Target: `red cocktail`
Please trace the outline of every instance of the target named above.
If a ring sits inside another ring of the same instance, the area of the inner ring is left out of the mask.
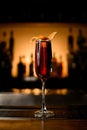
[[[50,74],[52,67],[52,61],[51,63],[52,57],[51,42],[51,41],[47,39],[45,40],[39,39],[37,40],[36,41],[35,56],[35,69],[37,76],[41,79],[46,80],[50,75]]]

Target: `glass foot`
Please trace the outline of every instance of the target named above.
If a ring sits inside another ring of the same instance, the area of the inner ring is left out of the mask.
[[[43,112],[40,110],[39,110],[35,112],[34,115],[36,117],[40,117],[38,118],[45,117],[54,117],[55,115],[53,111],[49,111],[47,110]]]

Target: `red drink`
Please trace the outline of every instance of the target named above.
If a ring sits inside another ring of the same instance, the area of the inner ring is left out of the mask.
[[[37,40],[36,41],[35,56],[35,70],[38,77],[45,80],[46,79],[49,77],[52,67],[52,62],[51,61],[52,57],[51,42],[49,39],[44,39],[46,40],[40,39],[39,39]]]

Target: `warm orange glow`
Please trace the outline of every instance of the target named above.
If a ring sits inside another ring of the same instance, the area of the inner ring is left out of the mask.
[[[24,57],[23,61],[26,65],[26,77],[29,73],[29,66],[31,58],[30,57],[31,53],[35,54],[34,53],[35,49],[35,43],[33,42],[31,42],[31,38],[35,36],[44,35],[42,36],[47,36],[51,33],[53,32],[57,32],[56,36],[55,37],[52,41],[52,52],[56,54],[57,60],[59,60],[59,57],[62,56],[63,66],[63,76],[66,76],[67,74],[67,55],[68,51],[67,42],[68,31],[69,27],[72,27],[74,31],[75,43],[74,49],[76,49],[77,48],[76,43],[76,37],[78,32],[78,28],[80,27],[84,30],[83,32],[85,37],[87,33],[87,26],[78,24],[71,24],[53,23],[19,23],[17,24],[0,24],[0,42],[3,39],[2,34],[3,31],[5,31],[7,32],[7,36],[6,41],[7,41],[7,45],[8,47],[8,43],[10,32],[10,30],[13,30],[14,32],[15,43],[14,50],[14,58],[12,71],[12,75],[15,76],[17,75],[17,65],[19,61],[19,56],[25,56],[25,59]],[[35,72],[34,73],[35,75]]]
[[[14,88],[12,90],[13,93],[20,93],[21,92],[20,89]]]
[[[42,94],[42,90],[37,88],[31,89],[28,88],[22,89],[13,88],[12,91],[14,93],[28,94],[32,94],[38,96]],[[45,89],[45,95],[68,95],[69,94],[69,90],[65,88],[61,89]]]
[[[36,88],[32,90],[32,93],[35,95],[40,95],[41,94],[41,90],[37,88]]]
[[[27,94],[31,94],[32,92],[32,90],[28,88],[24,89],[21,89],[21,93]]]
[[[68,89],[58,89],[57,91],[56,89],[56,94],[61,95],[67,95],[68,93]]]

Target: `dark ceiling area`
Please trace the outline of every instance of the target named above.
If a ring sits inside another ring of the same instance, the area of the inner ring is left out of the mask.
[[[4,3],[4,2],[0,4],[1,5],[0,10],[0,23],[2,23],[7,22],[5,23],[12,22],[74,22],[83,23],[87,23],[87,8],[85,3],[83,3],[79,2],[78,4],[74,3],[73,4],[71,0],[69,3],[64,2],[66,3],[62,2],[64,1],[58,2],[59,1],[55,2],[56,1],[52,2],[50,0],[50,4],[49,1],[37,1],[31,0],[33,1],[28,1],[28,3],[23,2],[19,3],[9,2],[11,3]]]

